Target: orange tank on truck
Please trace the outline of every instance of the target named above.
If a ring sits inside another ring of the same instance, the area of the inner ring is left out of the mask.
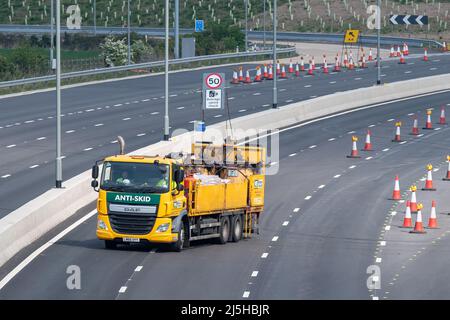
[[[196,240],[212,239],[222,244],[231,241],[236,242],[258,232],[259,220],[264,207],[265,169],[265,149],[258,146],[215,145],[198,143],[192,145],[191,153],[162,156],[149,156],[121,155],[111,156],[96,162],[92,169],[92,187],[98,192],[97,209],[97,227],[96,232],[98,239],[103,240],[106,248],[113,249],[119,244],[144,243],[166,243],[175,251],[180,251]]]

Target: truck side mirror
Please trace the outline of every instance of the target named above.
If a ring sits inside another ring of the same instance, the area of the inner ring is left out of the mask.
[[[180,169],[175,171],[175,175],[174,179],[177,184],[179,184],[183,181],[184,177],[184,170],[183,170]]]
[[[92,180],[91,183],[91,187],[95,189],[99,186],[99,184],[97,180]]]
[[[92,168],[92,177],[93,179],[97,179],[99,175],[99,167],[96,163]]]

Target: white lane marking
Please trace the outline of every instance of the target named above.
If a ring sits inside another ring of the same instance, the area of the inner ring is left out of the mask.
[[[394,216],[398,213],[396,211],[392,211],[391,214],[393,216]]]
[[[391,122],[395,120],[396,119],[390,118],[392,119],[388,119],[387,122]]]
[[[407,63],[407,65],[414,65],[416,63],[413,62],[409,62],[411,63]]]
[[[342,175],[338,174],[333,177],[334,178],[338,178]]]
[[[150,101],[150,99],[142,99],[141,102],[146,102]]]
[[[10,174],[6,174],[0,177],[4,179],[9,177],[12,175]],[[1,286],[0,288],[1,290]]]
[[[335,138],[331,138],[327,140],[329,141],[332,142],[330,141],[335,141],[337,139]]]
[[[109,143],[114,144],[118,142],[118,140],[114,140]]]
[[[406,71],[403,73],[407,74],[411,74],[413,72],[411,71]]]
[[[175,94],[171,94],[173,95],[169,95],[169,97],[177,97],[179,95]]]
[[[312,85],[305,85],[304,88],[308,88],[312,87]]]
[[[430,71],[434,71],[438,69],[436,68],[432,67],[434,68],[430,68]]]
[[[245,112],[248,110],[244,109],[242,109],[238,111],[240,113]]]
[[[398,144],[402,145],[404,144],[407,143],[407,141],[403,141]]]
[[[143,266],[137,266],[134,271],[136,272],[140,272],[142,270]]]
[[[388,231],[391,229],[391,225],[390,227],[389,225],[385,227],[385,230]]]
[[[234,100],[236,98],[234,97],[229,97],[228,100]]]
[[[258,273],[258,271],[253,271],[251,275],[251,277],[257,277]]]
[[[417,137],[423,137],[424,135],[425,134],[421,134],[417,135]]]
[[[283,226],[287,226],[289,223],[289,221],[284,221],[282,225]]]
[[[218,118],[223,116],[221,115],[220,113],[219,115],[215,115],[214,118]]]
[[[0,290],[7,284],[22,270],[29,264],[37,257],[42,254],[45,250],[58,241],[70,232],[86,221],[93,216],[97,214],[97,210],[93,210],[84,216],[62,231],[57,235],[44,244],[33,252],[12,270],[0,281]]]
[[[6,146],[6,148],[12,148],[17,146],[14,144]]]
[[[126,117],[128,118],[124,118],[121,120],[126,121],[127,121],[131,119],[132,118]]]
[[[26,123],[26,124],[36,122],[33,120],[30,120],[23,122]]]
[[[96,127],[104,126],[103,125],[105,124],[99,123],[94,125]]]
[[[119,290],[119,293],[123,293],[126,292],[127,288],[126,286],[122,286]]]
[[[288,100],[286,100],[286,103],[290,103],[294,101],[291,99]]]
[[[365,160],[370,160],[374,158],[370,156],[371,157],[366,157]]]
[[[353,169],[356,168],[356,165],[353,165],[349,167],[349,169]]]
[[[269,107],[271,105],[269,104],[266,104],[262,105],[262,107]]]
[[[379,297],[375,296],[374,297],[373,295],[372,300],[379,300]]]
[[[112,106],[116,107],[119,107],[123,105],[124,104],[116,104]]]
[[[386,241],[380,241],[379,245],[380,243],[380,246],[386,246]]]
[[[309,147],[309,149],[313,149],[317,147],[316,145],[313,145]]]
[[[276,242],[279,238],[278,236],[275,236],[272,238],[272,242]]]
[[[313,197],[311,196],[307,196],[303,199],[308,200],[309,200]]]
[[[243,296],[243,298],[248,298],[250,294],[250,291],[244,291]]]
[[[185,108],[186,107],[180,106],[182,107],[177,107],[177,110],[181,110]]]
[[[355,81],[359,81],[363,79],[359,77],[354,79]]]
[[[28,168],[33,169],[40,166],[37,164],[35,165],[33,165]]]
[[[83,151],[89,151],[93,149],[94,148],[91,147],[83,149]]]
[[[145,133],[141,133],[137,134],[137,137],[145,136],[147,134]]]
[[[389,148],[386,148],[381,151],[386,152],[390,150]]]
[[[321,185],[317,188],[319,189],[323,189],[325,186],[326,185]]]
[[[294,207],[293,212],[299,212],[300,208],[295,208]]]
[[[331,84],[336,84],[336,81],[330,81],[332,82],[328,82]]]
[[[310,98],[316,98],[317,96],[318,95],[314,95],[310,96]]]
[[[35,139],[39,141],[42,140],[46,139],[46,137],[38,137],[40,138]]]
[[[293,153],[288,156],[291,157],[298,155],[297,154],[297,153]]]
[[[151,115],[156,115],[160,113],[156,111],[154,112],[152,112]]]
[[[351,131],[347,132],[347,134],[353,134],[357,132],[354,131]]]
[[[437,127],[439,128],[435,128],[435,131],[441,130],[441,127]]]
[[[258,92],[257,92],[252,95],[254,96],[258,96],[262,94]]]
[[[382,259],[383,258],[376,258],[376,263],[381,263]]]
[[[371,128],[377,126],[374,124],[370,125],[367,127]]]
[[[264,259],[268,257],[269,253],[264,253],[261,255],[261,259],[262,258]]]
[[[64,133],[72,133],[76,131],[74,130],[69,130]]]
[[[278,164],[278,162],[272,162],[271,161],[270,166],[274,166]]]
[[[283,88],[278,90],[280,91],[278,92],[283,92],[287,90],[288,89]]]
[[[89,112],[91,112],[95,110],[96,109],[87,109],[84,111]]]

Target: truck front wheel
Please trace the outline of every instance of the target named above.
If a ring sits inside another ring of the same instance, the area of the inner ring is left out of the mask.
[[[228,241],[230,234],[230,221],[228,217],[225,216],[221,218],[220,228],[219,231],[219,235],[220,235],[218,240],[220,244],[224,244]]]
[[[176,242],[171,245],[172,246],[172,250],[176,252],[180,252],[185,248],[189,246],[189,235],[187,227],[187,222],[186,224],[183,220],[179,233],[178,234],[178,239]]]

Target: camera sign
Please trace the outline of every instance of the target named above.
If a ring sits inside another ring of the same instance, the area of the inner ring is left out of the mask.
[[[224,108],[224,95],[225,97],[224,89],[225,75],[222,73],[211,73],[207,74],[203,74],[203,110],[214,109],[218,110]]]

